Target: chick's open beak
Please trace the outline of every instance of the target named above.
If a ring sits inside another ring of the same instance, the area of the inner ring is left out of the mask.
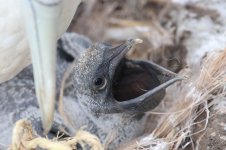
[[[131,48],[133,46],[138,43],[141,43],[142,41],[138,39],[131,39],[120,45],[115,47],[110,51],[111,53],[107,53],[111,59],[110,71],[109,75],[111,79],[112,83],[112,94],[115,104],[111,111],[116,110],[114,111],[119,112],[119,110],[133,113],[137,113],[146,112],[153,109],[158,106],[161,101],[165,95],[166,88],[171,85],[177,81],[182,80],[183,78],[167,69],[164,68],[150,61],[125,59],[125,55]]]
[[[41,114],[44,131],[46,133],[51,129],[54,114],[55,102],[55,85],[56,75],[55,71],[56,65],[56,48],[57,36],[58,22],[59,16],[62,8],[62,2],[59,0],[44,1],[42,0],[23,0],[23,7],[27,32],[28,39],[31,51],[32,62],[35,82],[36,93],[40,109],[41,109]]]

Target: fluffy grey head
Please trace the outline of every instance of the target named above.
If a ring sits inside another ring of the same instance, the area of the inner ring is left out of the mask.
[[[136,61],[124,59],[125,54],[130,50],[133,45],[138,42],[135,40],[129,40],[124,43],[117,46],[112,46],[108,44],[101,43],[95,44],[88,49],[78,60],[75,65],[74,70],[74,85],[76,94],[81,105],[87,108],[91,111],[97,113],[115,113],[125,111],[140,112],[144,112],[154,108],[159,104],[165,93],[165,88],[169,85],[176,81],[176,80],[167,83],[166,81],[170,80],[176,76],[175,74],[155,64],[150,62],[140,61]]]
[[[99,112],[116,112],[120,110],[112,96],[112,83],[115,70],[120,61],[128,50],[135,44],[134,40],[128,40],[128,41],[118,46],[114,47],[108,44],[102,43],[97,43],[90,47],[78,61],[75,66],[74,71],[74,80],[75,84],[76,92],[79,98],[79,102],[83,105],[88,106],[92,111]]]

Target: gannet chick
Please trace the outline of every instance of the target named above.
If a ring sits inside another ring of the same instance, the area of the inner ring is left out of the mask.
[[[106,149],[112,150],[117,148],[120,144],[125,143],[143,134],[144,130],[144,125],[146,121],[146,112],[158,106],[165,94],[165,88],[176,81],[180,79],[177,75],[149,61],[133,60],[129,60],[125,58],[125,54],[136,44],[141,40],[131,39],[117,46],[113,46],[105,43],[97,43],[92,45],[75,61],[70,80],[73,84],[73,88],[69,88],[70,92],[66,89],[65,93],[73,93],[70,95],[65,95],[62,102],[63,108],[63,112],[68,127],[72,128],[71,135],[82,127],[99,137],[103,144],[106,145]]]

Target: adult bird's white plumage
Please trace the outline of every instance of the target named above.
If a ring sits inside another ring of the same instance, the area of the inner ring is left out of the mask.
[[[56,43],[58,38],[65,32],[71,21],[77,8],[81,1],[82,0],[6,0],[0,0],[0,83],[11,79],[30,63],[32,59],[35,81],[37,98],[42,112],[43,125],[46,132],[50,129],[53,117],[55,101],[55,74],[56,52]]]
[[[12,78],[31,62],[30,58],[29,49],[29,48],[26,36],[24,23],[22,15],[22,9],[20,6],[21,1],[9,0],[8,1],[0,0],[0,83],[1,83],[8,80]]]

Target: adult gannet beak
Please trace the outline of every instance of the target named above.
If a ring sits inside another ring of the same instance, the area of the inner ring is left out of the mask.
[[[34,76],[36,92],[37,97],[39,106],[41,110],[41,114],[44,131],[44,133],[48,133],[52,125],[55,107],[55,102],[56,86],[55,88],[56,80],[56,45],[58,37],[58,31],[59,17],[62,10],[62,6],[63,2],[60,0],[23,0],[23,4],[25,20],[27,35],[31,51],[31,55],[33,67]]]

